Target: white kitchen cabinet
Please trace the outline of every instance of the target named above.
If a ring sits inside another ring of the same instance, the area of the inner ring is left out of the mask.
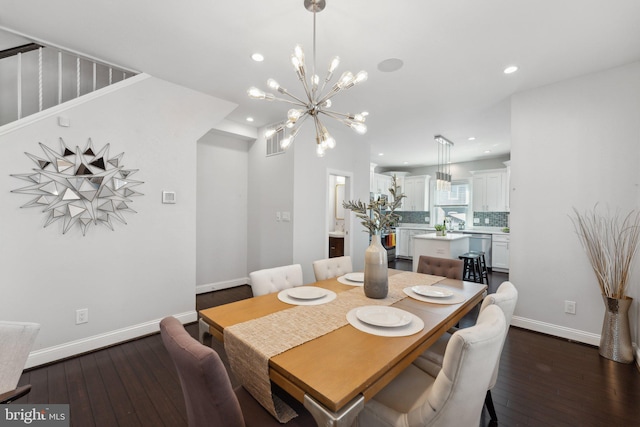
[[[503,212],[508,211],[506,193],[506,169],[493,170],[473,172],[473,181],[472,193],[473,199],[473,210],[477,212]]]
[[[403,191],[406,197],[403,201],[403,211],[429,211],[429,182],[430,176],[426,175],[421,175],[419,176],[407,176],[404,180],[404,189]]]
[[[405,258],[409,256],[408,242],[409,240],[409,229],[396,229],[396,256],[399,257]]]
[[[510,236],[508,235],[494,234],[492,240],[492,269],[496,271],[509,272],[509,246]]]
[[[388,175],[378,174],[374,174],[374,185],[373,187],[374,191],[372,191],[374,194],[378,194],[388,196],[390,195],[389,190],[392,184],[392,177]]]
[[[396,256],[404,258],[413,258],[414,236],[431,232],[423,228],[396,228]]]

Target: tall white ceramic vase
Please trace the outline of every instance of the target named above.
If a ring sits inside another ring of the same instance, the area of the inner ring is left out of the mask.
[[[387,251],[381,243],[381,236],[375,233],[372,237],[371,242],[365,253],[364,284],[364,292],[366,296],[370,298],[381,299],[386,297],[388,293],[388,270]]]

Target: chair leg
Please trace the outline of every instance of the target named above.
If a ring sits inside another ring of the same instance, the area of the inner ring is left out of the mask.
[[[486,406],[489,413],[492,421],[498,421],[491,395],[490,390],[487,390],[487,392],[485,398],[485,406]]]
[[[198,333],[198,337],[201,344],[204,344],[204,341],[207,336],[210,336],[209,329],[209,325],[200,318],[198,322],[199,329]]]

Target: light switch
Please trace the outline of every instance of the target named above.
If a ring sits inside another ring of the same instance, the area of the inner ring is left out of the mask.
[[[490,222],[489,218],[485,218],[485,224],[489,224]]]
[[[291,221],[291,216],[290,212],[287,211],[282,213],[282,217],[283,221],[287,222]]]
[[[277,222],[281,221],[281,212],[279,211],[277,212],[276,213],[276,221],[279,221]]]
[[[175,204],[176,202],[176,193],[171,191],[163,191],[162,194],[162,203],[165,204]]]
[[[478,218],[473,218],[473,222],[474,224],[478,224],[480,223],[480,219]]]
[[[59,116],[58,118],[58,122],[59,126],[64,127],[70,127],[70,119],[67,117]]]

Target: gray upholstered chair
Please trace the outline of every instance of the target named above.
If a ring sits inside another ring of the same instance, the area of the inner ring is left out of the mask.
[[[508,331],[517,302],[518,296],[517,288],[510,282],[505,280],[498,288],[496,293],[487,295],[484,299],[481,306],[480,313],[489,306],[494,305],[498,306],[504,314]],[[445,350],[449,340],[453,336],[449,332],[444,334],[441,338],[417,358],[413,363],[418,367],[433,376],[437,375],[443,364]],[[497,380],[499,368],[499,359],[498,359],[486,394],[485,403],[490,414],[492,420],[497,421],[497,417],[491,395],[491,390],[495,385]],[[506,339],[506,332],[501,347],[501,353]]]
[[[282,426],[279,422],[258,403],[242,386],[233,389],[228,374],[220,357],[212,348],[202,345],[188,333],[180,322],[175,317],[166,317],[160,323],[160,330],[163,343],[175,365],[182,389],[187,411],[188,427],[206,426],[210,427],[275,426]],[[315,422],[304,406],[287,395],[279,396],[300,415],[283,426],[314,426]]]
[[[489,306],[480,314],[477,323],[473,327],[461,329],[454,333],[448,343],[442,368],[435,378],[412,364],[371,399],[358,416],[357,425],[361,427],[409,427],[418,426],[451,427],[477,427],[480,423],[484,397],[498,359],[506,327],[504,315],[497,306]]]
[[[303,278],[302,269],[299,263],[294,265],[290,265],[266,269],[255,271],[250,273],[250,279],[253,296],[259,296],[280,291],[286,289],[303,285]]]
[[[341,276],[345,274],[353,272],[352,260],[350,256],[344,256],[340,257],[337,257],[319,260],[313,262],[313,267],[316,281],[318,281]]]
[[[31,389],[31,385],[25,385],[17,387],[19,381],[29,354],[36,337],[40,329],[40,324],[28,322],[20,322],[0,321],[0,404],[9,403],[29,393]]]
[[[420,255],[416,272],[421,273],[442,276],[452,279],[462,280],[463,276],[463,261],[459,259],[453,259],[433,257],[424,255]]]

